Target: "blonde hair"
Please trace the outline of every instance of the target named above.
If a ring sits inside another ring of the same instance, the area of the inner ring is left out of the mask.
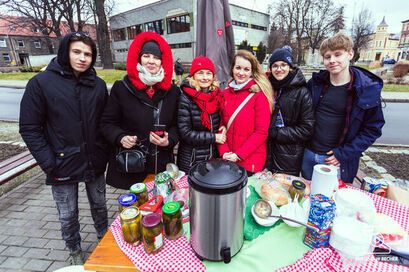
[[[322,56],[329,50],[334,51],[334,50],[345,49],[343,50],[348,51],[352,50],[354,45],[351,37],[346,35],[342,33],[338,33],[332,37],[325,39],[321,44],[319,49]]]
[[[273,89],[268,79],[262,69],[260,64],[254,55],[250,52],[246,50],[238,50],[234,57],[231,65],[230,74],[233,79],[233,71],[237,57],[240,57],[250,62],[251,64],[251,68],[252,76],[254,80],[266,97],[269,103],[271,113],[273,111],[274,107]]]
[[[191,87],[194,87],[197,91],[201,91],[201,89],[198,82],[193,77],[188,77],[188,81]],[[209,90],[210,92],[214,90],[219,87],[219,82],[214,78],[209,88]]]

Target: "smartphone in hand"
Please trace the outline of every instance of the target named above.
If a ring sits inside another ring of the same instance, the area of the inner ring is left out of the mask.
[[[165,125],[158,124],[154,124],[154,133],[159,136],[162,137],[164,137],[165,133],[166,127]]]

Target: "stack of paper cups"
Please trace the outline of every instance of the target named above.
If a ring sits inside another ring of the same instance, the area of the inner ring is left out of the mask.
[[[335,166],[322,164],[318,164],[314,166],[311,184],[311,195],[318,194],[322,194],[330,198],[331,198],[334,192],[338,186],[338,176],[337,178],[338,171]]]

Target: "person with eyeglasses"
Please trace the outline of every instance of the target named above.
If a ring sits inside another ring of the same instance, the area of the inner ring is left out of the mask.
[[[171,48],[167,42],[159,34],[152,32],[142,32],[136,36],[129,48],[126,63],[126,69],[127,73],[123,79],[116,81],[112,87],[108,101],[101,120],[102,133],[111,144],[111,155],[109,160],[106,179],[108,184],[114,187],[128,190],[133,183],[143,182],[148,174],[155,174],[166,170],[166,164],[175,162],[173,150],[179,139],[177,129],[177,111],[180,89],[172,83],[173,63]],[[116,157],[120,150],[130,150],[137,149],[144,153],[146,158],[145,169],[141,171],[124,171],[118,168]]]
[[[271,120],[269,130],[269,135],[267,143],[267,157],[266,168],[274,173],[284,173],[296,176],[300,174],[305,144],[313,134],[314,117],[311,96],[307,88],[305,77],[300,69],[294,65],[292,53],[290,47],[285,47],[274,50],[269,59],[269,68],[270,72],[268,76],[270,82],[274,90],[275,104],[274,110],[271,116]]]
[[[108,145],[102,135],[98,125],[108,97],[107,87],[104,81],[97,76],[94,67],[97,55],[96,44],[89,36],[81,32],[73,32],[65,36],[60,42],[57,57],[52,59],[45,71],[34,76],[28,83],[21,102],[19,126],[20,124],[20,133],[28,148],[46,175],[46,184],[51,186],[51,191],[58,210],[62,236],[70,253],[69,262],[74,265],[82,265],[84,256],[82,254],[78,206],[78,186],[80,182],[84,182],[97,236],[100,240],[107,230],[108,222],[106,200],[106,186],[104,174],[108,158],[107,149]]]

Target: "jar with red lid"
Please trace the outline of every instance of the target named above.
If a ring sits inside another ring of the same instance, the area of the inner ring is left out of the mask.
[[[142,237],[144,245],[144,249],[146,253],[151,253],[155,252],[160,249],[163,245],[164,240],[162,228],[163,226],[160,215],[156,213],[150,213],[152,214],[145,215],[142,220]]]

